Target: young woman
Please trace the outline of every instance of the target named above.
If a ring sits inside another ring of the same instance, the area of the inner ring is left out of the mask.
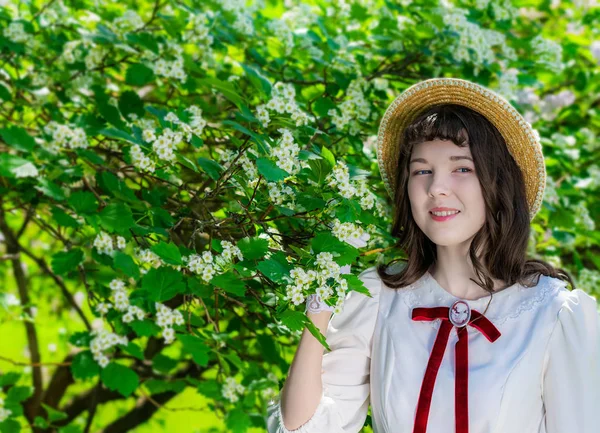
[[[526,258],[531,221],[541,206],[546,174],[539,138],[510,104],[488,89],[460,79],[429,79],[408,89],[387,109],[378,134],[378,161],[385,184],[394,200],[395,216],[392,232],[408,256],[407,262],[372,267],[359,274],[372,297],[355,292],[348,294],[342,313],[334,316],[320,299],[312,297],[308,315],[326,335],[331,351],[323,355],[323,347],[305,330],[278,403],[269,406],[268,432],[345,433],[360,432],[371,404],[374,433],[600,433],[600,320],[595,299],[576,287],[568,273],[545,262]]]

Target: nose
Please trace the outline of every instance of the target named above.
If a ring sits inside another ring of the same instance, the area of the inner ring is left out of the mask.
[[[430,176],[431,181],[428,188],[428,192],[430,196],[434,197],[441,194],[445,195],[449,195],[449,184],[447,180],[441,175],[435,175]]]

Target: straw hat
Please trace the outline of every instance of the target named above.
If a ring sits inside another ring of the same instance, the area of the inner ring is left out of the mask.
[[[461,105],[470,108],[484,116],[496,127],[506,141],[508,149],[523,173],[531,221],[541,206],[546,180],[545,164],[539,137],[529,124],[506,99],[485,87],[465,80],[453,78],[436,78],[426,80],[411,86],[393,101],[386,111],[379,127],[377,146],[378,163],[385,186],[390,196],[394,198],[393,189],[395,185],[399,151],[405,128],[418,116],[431,106],[444,103]]]

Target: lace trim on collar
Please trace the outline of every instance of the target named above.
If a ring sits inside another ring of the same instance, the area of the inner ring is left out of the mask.
[[[554,292],[567,287],[567,282],[559,279],[541,275],[537,285],[529,288],[519,284],[514,288],[499,292],[494,295],[485,316],[496,325],[500,325],[509,320],[515,319],[525,312],[533,310],[539,305],[545,303]],[[432,283],[426,284],[429,275],[425,274],[422,278],[413,284],[398,290],[398,294],[402,294],[406,305],[411,309],[417,307],[451,306],[453,302],[459,299]],[[489,301],[489,296],[476,300],[466,300],[471,308],[483,313]],[[430,321],[431,326],[438,328],[441,320]]]

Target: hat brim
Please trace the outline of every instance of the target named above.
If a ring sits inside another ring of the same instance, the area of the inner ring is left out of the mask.
[[[394,189],[396,182],[396,171],[405,128],[417,117],[431,106],[439,104],[456,104],[470,108],[484,116],[495,126],[506,141],[508,149],[523,173],[531,221],[541,207],[546,180],[546,169],[541,145],[531,126],[506,99],[485,87],[465,80],[453,78],[434,78],[417,83],[406,90],[392,102],[386,111],[379,127],[377,142],[377,153],[380,172],[389,195],[394,199]]]

